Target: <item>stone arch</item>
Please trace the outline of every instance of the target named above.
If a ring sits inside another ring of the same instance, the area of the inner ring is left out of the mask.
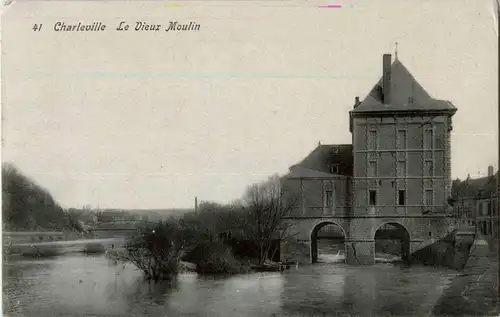
[[[317,235],[320,230],[326,226],[331,225],[332,225],[338,228],[342,231],[343,239],[344,237],[344,243],[347,239],[347,237],[346,230],[340,224],[335,221],[331,220],[323,220],[314,224],[309,233],[310,243],[310,251],[311,263],[316,263],[318,259],[318,249],[317,242],[318,238]]]
[[[396,241],[400,242],[399,243],[399,253],[404,261],[409,260],[410,254],[410,245],[411,239],[410,232],[405,224],[395,220],[382,221],[374,231],[373,239],[375,242],[375,252],[382,251],[387,251],[383,253],[395,254],[396,249]],[[389,235],[386,236],[387,232],[383,232],[382,227],[386,225],[390,225],[394,227],[398,230],[395,236]]]

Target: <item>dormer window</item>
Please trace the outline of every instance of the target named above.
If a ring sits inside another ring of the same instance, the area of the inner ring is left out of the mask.
[[[333,174],[338,174],[339,172],[339,164],[332,164],[330,167],[330,172]]]
[[[340,151],[338,147],[333,147],[332,149],[332,153],[335,154],[339,154]]]

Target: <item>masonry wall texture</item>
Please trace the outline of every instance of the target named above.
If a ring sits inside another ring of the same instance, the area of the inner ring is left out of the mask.
[[[422,115],[417,117],[412,116],[369,118],[354,118],[353,123],[354,127],[353,138],[354,142],[353,151],[355,171],[354,178],[355,196],[354,215],[366,215],[370,213],[369,190],[376,192],[378,214],[401,214],[444,213],[447,206],[447,200],[451,193],[447,185],[450,176],[446,164],[450,154],[447,150],[443,141],[451,136],[447,128],[447,119],[443,116],[435,117]],[[428,147],[423,136],[426,130],[434,134],[434,140]],[[404,190],[404,206],[399,206],[398,190]],[[425,190],[432,191],[431,201],[426,202]],[[376,145],[372,150],[366,150],[366,144]]]
[[[453,231],[456,221],[448,216],[448,199],[451,194],[451,154],[450,135],[452,128],[452,117],[457,110],[449,101],[434,99],[420,85],[397,58],[393,63],[390,55],[385,54],[383,58],[383,76],[362,102],[357,97],[353,109],[349,114],[352,144],[330,145],[319,145],[303,160],[290,168],[290,172],[282,179],[282,189],[287,197],[296,197],[295,207],[289,220],[299,248],[292,252],[289,242],[288,250],[306,262],[312,261],[311,245],[315,245],[315,236],[319,228],[328,222],[338,225],[345,234],[347,263],[356,264],[369,264],[374,262],[375,246],[375,233],[383,224],[391,223],[401,226],[408,232],[410,249],[413,253],[443,238]],[[287,258],[287,252],[282,252],[282,257]]]

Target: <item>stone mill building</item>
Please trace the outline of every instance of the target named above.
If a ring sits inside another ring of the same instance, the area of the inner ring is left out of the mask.
[[[393,60],[391,54],[384,54],[382,60],[382,77],[362,101],[357,96],[351,111],[345,117],[349,120],[352,144],[319,145],[299,163],[291,167],[289,173],[283,178],[282,187],[285,197],[293,195],[298,198],[291,216],[287,219],[292,225],[293,239],[282,248],[283,257],[298,258],[303,262],[316,261],[316,232],[325,224],[335,224],[340,228],[345,240],[345,251],[347,263],[369,264],[374,262],[375,246],[375,233],[389,223],[400,228],[404,231],[407,255],[412,253],[447,235],[453,228],[454,223],[450,215],[451,211],[448,202],[451,192],[451,151],[450,134],[453,128],[452,119],[457,110],[451,102],[431,97],[397,57]]]

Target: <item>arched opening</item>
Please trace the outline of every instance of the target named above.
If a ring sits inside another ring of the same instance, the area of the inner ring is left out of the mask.
[[[324,222],[319,224],[312,230],[311,237],[311,259],[312,263],[345,263],[345,232],[338,224],[331,222]]]
[[[398,223],[385,223],[378,228],[375,234],[375,255],[376,261],[408,261],[410,254],[410,237],[406,228],[402,225]]]

